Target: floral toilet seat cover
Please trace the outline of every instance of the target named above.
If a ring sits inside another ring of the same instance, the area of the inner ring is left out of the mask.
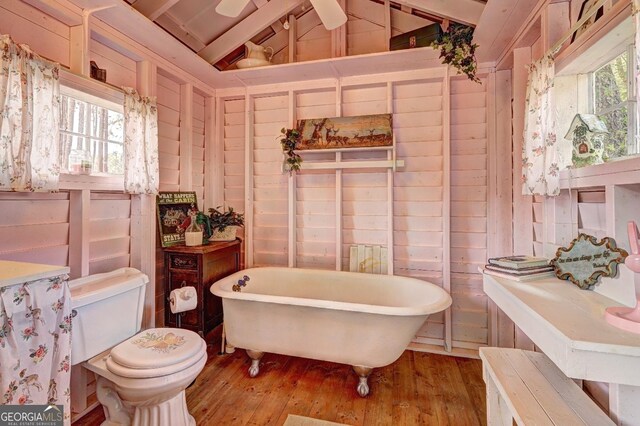
[[[157,377],[170,374],[185,369],[199,360],[206,354],[206,342],[196,333],[189,330],[170,328],[155,328],[143,331],[123,342],[113,348],[107,361],[107,369],[113,373],[123,377],[142,378]]]

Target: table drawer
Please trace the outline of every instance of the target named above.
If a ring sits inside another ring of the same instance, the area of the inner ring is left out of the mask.
[[[171,269],[175,269],[192,270],[197,271],[198,267],[198,260],[197,256],[177,254],[173,254],[169,256],[169,266]]]

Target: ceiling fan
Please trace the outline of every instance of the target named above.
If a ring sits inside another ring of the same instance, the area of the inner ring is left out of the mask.
[[[312,5],[323,23],[327,30],[332,30],[344,24],[347,20],[347,16],[336,0],[310,0]],[[234,17],[238,16],[251,0],[222,0],[215,9],[217,13],[225,16]]]

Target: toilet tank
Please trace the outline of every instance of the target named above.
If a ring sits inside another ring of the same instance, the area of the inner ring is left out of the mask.
[[[71,361],[73,365],[83,362],[129,338],[137,333],[141,327],[144,305],[145,287],[149,280],[147,276],[135,268],[122,268],[111,272],[93,275],[69,281],[72,307],[75,315],[72,324],[73,328]]]

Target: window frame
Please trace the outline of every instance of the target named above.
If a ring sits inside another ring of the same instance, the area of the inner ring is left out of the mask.
[[[70,96],[80,100],[112,110],[123,113],[124,111],[124,94],[121,90],[110,85],[85,77],[75,74],[67,70],[61,69],[60,74],[60,94]],[[123,191],[124,187],[124,175],[119,175],[100,173],[95,173],[88,175],[77,175],[64,172],[60,172],[59,189],[64,190]]]
[[[628,119],[627,128],[626,155],[621,157],[613,158],[607,162],[620,161],[634,156],[640,153],[640,139],[638,133],[638,126],[637,113],[638,115],[636,85],[634,71],[636,68],[636,62],[635,47],[634,42],[626,45],[621,49],[616,49],[612,50],[612,55],[608,56],[604,61],[588,73],[589,79],[589,112],[593,114],[603,115],[619,109],[626,105]],[[627,100],[608,108],[598,112],[596,110],[596,82],[595,73],[625,53],[628,59],[627,66]]]

